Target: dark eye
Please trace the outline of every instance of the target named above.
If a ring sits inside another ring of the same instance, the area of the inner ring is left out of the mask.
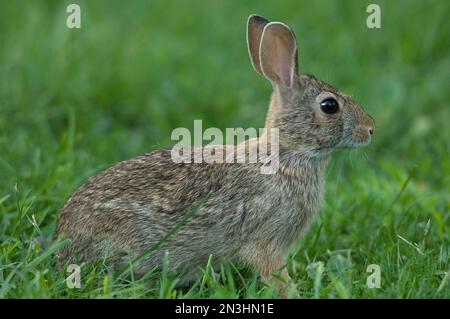
[[[338,111],[339,107],[338,102],[333,98],[328,98],[324,100],[323,100],[320,105],[321,105],[321,109],[324,113],[331,114],[335,113]]]

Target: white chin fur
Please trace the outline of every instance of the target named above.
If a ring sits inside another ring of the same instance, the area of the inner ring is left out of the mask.
[[[369,144],[371,140],[370,138],[366,140],[368,141],[359,142],[353,141],[346,141],[339,144],[339,147],[342,148],[356,148],[365,146]]]

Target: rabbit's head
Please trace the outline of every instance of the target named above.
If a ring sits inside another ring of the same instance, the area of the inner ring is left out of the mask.
[[[369,143],[374,130],[374,120],[367,114],[350,98],[332,86],[319,80],[312,76],[300,74],[297,53],[297,46],[295,36],[288,26],[279,22],[271,22],[260,16],[253,15],[248,18],[247,33],[247,42],[252,63],[255,70],[269,80],[272,84],[274,91],[267,117],[266,128],[278,128],[280,149],[299,151],[314,156],[322,156],[328,154],[335,148],[342,147],[346,148],[363,146]]]

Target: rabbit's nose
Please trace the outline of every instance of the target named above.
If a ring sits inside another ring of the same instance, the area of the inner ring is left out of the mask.
[[[375,127],[375,123],[372,117],[369,116],[371,115],[367,115],[367,118],[365,122],[365,126],[367,129],[367,133],[368,131],[369,135],[373,135]]]

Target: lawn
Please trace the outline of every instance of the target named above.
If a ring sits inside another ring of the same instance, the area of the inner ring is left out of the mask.
[[[377,122],[373,143],[364,149],[334,152],[327,171],[326,202],[310,230],[292,253],[288,265],[289,271],[303,298],[450,298],[450,292],[450,89],[450,3],[446,1],[376,1],[381,7],[382,29],[367,29],[366,22],[368,1],[131,1],[73,1],[81,6],[82,29],[67,29],[66,1],[12,1],[0,0],[0,293],[0,298],[107,298],[111,297],[168,298],[277,298],[274,288],[265,286],[254,271],[241,265],[227,264],[215,269],[206,264],[201,278],[191,286],[181,289],[176,284],[179,278],[166,272],[148,274],[157,281],[148,286],[149,280],[124,277],[105,268],[101,262],[91,270],[81,269],[81,289],[66,287],[67,272],[56,272],[52,253],[59,247],[52,244],[58,211],[73,191],[90,176],[116,162],[176,143],[169,139],[175,127],[192,128],[194,119],[202,119],[204,127],[262,127],[271,90],[270,84],[252,70],[244,38],[246,18],[252,12],[289,24],[296,33],[299,46],[300,71],[327,81],[354,97]],[[366,284],[369,264],[380,266],[381,287],[370,289]]]

